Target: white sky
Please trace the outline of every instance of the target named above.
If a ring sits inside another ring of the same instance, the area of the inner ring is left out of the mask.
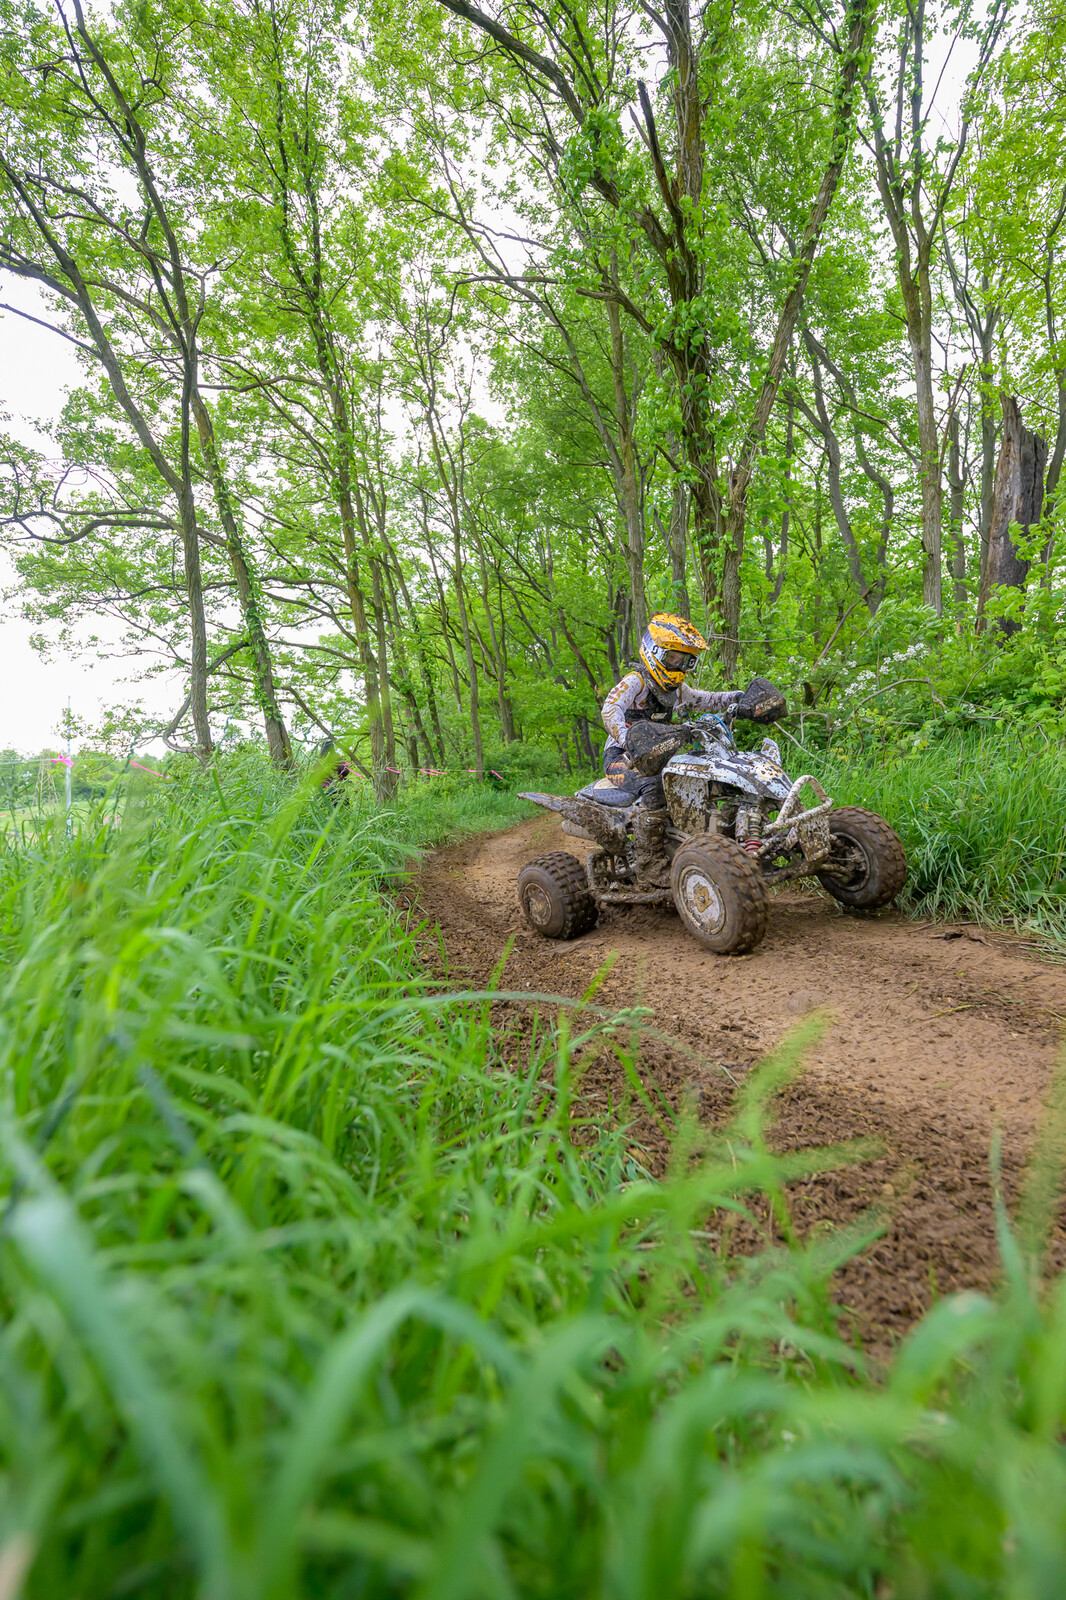
[[[30,645],[30,634],[48,631],[20,619],[17,597],[0,606],[0,747],[35,753],[43,747],[59,745],[61,723],[69,695],[72,713],[91,725],[97,721],[106,706],[140,698],[150,711],[175,711],[184,693],[177,674],[138,684],[130,675],[131,662],[98,659],[95,652],[76,660],[58,653],[46,663]],[[67,389],[80,379],[74,350],[63,339],[7,311],[0,313],[0,413],[9,413],[7,430],[47,453],[50,445],[33,423],[51,424],[59,415]],[[43,318],[48,311],[37,291],[7,274],[0,274],[0,300]],[[0,591],[9,587],[13,576],[10,564],[0,557]],[[96,631],[105,638],[102,625]]]

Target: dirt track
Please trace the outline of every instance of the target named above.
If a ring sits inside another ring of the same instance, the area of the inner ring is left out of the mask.
[[[547,815],[501,834],[478,838],[427,857],[418,876],[416,908],[442,931],[452,981],[480,984],[499,960],[508,934],[518,935],[502,986],[578,996],[611,951],[619,957],[597,998],[606,1004],[652,1006],[657,1027],[677,1040],[677,1049],[649,1040],[640,1067],[672,1103],[698,1090],[701,1116],[712,1123],[727,1115],[736,1080],[802,1016],[819,1008],[830,1020],[801,1080],[783,1096],[773,1142],[783,1149],[870,1135],[884,1142],[885,1157],[797,1186],[794,1208],[802,1226],[824,1219],[844,1221],[873,1204],[889,1207],[893,1217],[886,1236],[840,1274],[840,1299],[854,1311],[865,1339],[880,1346],[942,1292],[991,1285],[997,1271],[988,1151],[995,1122],[1004,1129],[1004,1173],[1009,1192],[1025,1158],[1066,1023],[1066,967],[1039,959],[1015,940],[984,928],[920,925],[896,915],[852,916],[805,887],[776,896],[768,936],[758,951],[741,958],[715,958],[684,934],[676,915],[660,909],[615,909],[588,934],[567,944],[546,942],[523,928],[514,887],[521,866],[552,849],[583,850]],[[653,1163],[663,1154],[663,1140],[650,1122],[634,1131]],[[619,1093],[606,1068],[584,1080],[590,1098]],[[1066,1262],[1066,1237],[1055,1251]]]

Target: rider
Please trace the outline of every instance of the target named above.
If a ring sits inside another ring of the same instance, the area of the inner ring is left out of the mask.
[[[640,779],[629,766],[624,753],[629,729],[638,722],[670,723],[675,710],[690,710],[696,714],[726,712],[741,699],[742,691],[703,691],[690,686],[685,680],[708,645],[693,624],[673,614],[659,613],[651,618],[641,640],[638,666],[622,678],[609,693],[601,710],[608,737],[603,758],[605,775],[616,788],[642,801],[631,826],[637,883],[665,890],[669,883],[669,867],[664,847],[667,816],[660,784]]]
[[[638,721],[671,722],[675,710],[690,710],[697,715],[707,712],[721,713],[733,707],[742,696],[741,690],[705,691],[688,685],[685,676],[696,667],[699,657],[709,646],[692,623],[673,614],[658,613],[652,616],[641,640],[639,665],[610,690],[602,707],[602,717],[608,736],[603,758],[605,773],[617,788],[630,788],[635,780],[625,760],[625,745],[629,728]]]

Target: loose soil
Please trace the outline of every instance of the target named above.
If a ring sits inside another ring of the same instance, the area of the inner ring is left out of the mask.
[[[694,943],[671,910],[613,907],[590,933],[569,943],[546,941],[523,927],[515,885],[522,865],[554,849],[584,856],[582,844],[562,834],[557,818],[545,815],[513,829],[434,852],[423,861],[408,899],[413,913],[439,929],[450,981],[480,987],[499,963],[509,935],[516,939],[499,987],[578,998],[613,953],[616,962],[596,995],[597,1005],[650,1007],[657,1037],[646,1036],[639,1061],[643,1079],[676,1108],[686,1096],[709,1125],[726,1120],[738,1080],[807,1013],[822,1012],[826,1030],[808,1053],[805,1073],[777,1099],[772,1144],[783,1150],[860,1138],[877,1140],[884,1154],[792,1187],[795,1220],[804,1231],[826,1222],[845,1223],[872,1208],[885,1211],[886,1233],[837,1275],[837,1294],[868,1346],[883,1351],[937,1296],[964,1288],[989,1289],[998,1275],[989,1164],[993,1129],[1002,1128],[1004,1190],[1013,1195],[1042,1110],[1066,1021],[1066,969],[999,931],[973,925],[922,925],[895,913],[853,915],[807,887],[774,896],[769,932],[760,949],[744,957],[715,957]],[[599,1060],[582,1080],[589,1109],[604,1111],[626,1097],[618,1064]],[[649,1118],[632,1128],[644,1164],[660,1170],[667,1151],[666,1138]],[[1059,1231],[1052,1252],[1057,1266],[1066,1265],[1066,1233]],[[439,967],[441,943],[426,940],[427,957]]]

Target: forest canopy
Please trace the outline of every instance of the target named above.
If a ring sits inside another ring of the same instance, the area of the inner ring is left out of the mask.
[[[180,667],[186,691],[165,727],[118,708],[109,733],[128,744],[154,735],[205,760],[231,720],[254,717],[277,763],[290,762],[293,736],[334,736],[386,794],[402,772],[501,765],[510,748],[545,745],[582,766],[597,758],[599,700],[630,662],[650,611],[689,614],[714,646],[706,682],[776,674],[826,726],[887,706],[882,693],[907,684],[927,717],[1001,715],[1005,706],[1061,720],[1063,539],[1058,504],[1066,437],[1064,70],[1066,18],[1047,5],[798,0],[579,6],[526,0],[245,3],[0,3],[0,275],[36,286],[49,327],[76,346],[81,374],[46,450],[6,437],[0,447],[0,531],[18,572],[19,604],[72,648],[105,636],[151,672]]]

